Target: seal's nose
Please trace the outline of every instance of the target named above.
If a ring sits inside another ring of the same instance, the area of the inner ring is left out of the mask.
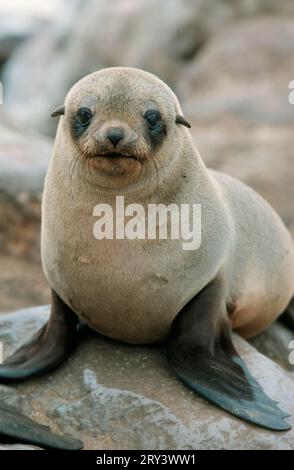
[[[109,129],[108,130],[106,136],[115,147],[121,139],[124,137],[124,133],[122,128],[118,127],[113,127]]]

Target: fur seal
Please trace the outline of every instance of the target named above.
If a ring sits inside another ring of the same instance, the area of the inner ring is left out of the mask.
[[[213,403],[244,420],[274,430],[290,430],[285,413],[264,393],[233,346],[231,335],[232,328],[246,338],[259,333],[274,321],[286,308],[294,294],[294,248],[289,233],[277,214],[259,195],[246,185],[224,174],[207,169],[194,145],[178,100],[168,86],[152,74],[133,68],[116,67],[101,70],[82,79],[68,93],[64,105],[53,112],[52,116],[61,116],[53,153],[46,178],[43,202],[42,237],[42,259],[44,271],[52,290],[51,318],[34,340],[12,355],[0,369],[0,380],[20,380],[53,369],[68,356],[74,347],[80,319],[95,330],[114,339],[134,343],[148,343],[166,341],[168,363],[181,380]],[[149,204],[202,204],[201,225],[202,241],[198,250],[183,251],[182,239],[106,239],[97,241],[93,236],[93,209],[100,201],[114,208],[116,195],[123,195],[127,204],[138,203],[144,208]]]

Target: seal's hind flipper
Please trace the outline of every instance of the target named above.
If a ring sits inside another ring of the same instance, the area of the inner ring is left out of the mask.
[[[72,311],[58,296],[53,290],[52,297],[51,315],[47,324],[39,330],[33,338],[5,360],[0,367],[0,382],[20,381],[32,376],[39,375],[54,368],[66,359],[74,347],[76,342],[78,318]]]
[[[167,350],[168,361],[174,371],[183,382],[192,389],[216,405],[234,415],[247,421],[272,430],[284,431],[292,428],[284,419],[290,416],[279,409],[276,402],[267,397],[258,383],[251,375],[242,359],[237,353],[232,343],[229,322],[225,312],[225,306],[221,283],[215,282],[203,289],[180,313],[173,322],[171,337],[168,343]]]
[[[49,427],[37,423],[19,412],[13,407],[0,400],[0,440],[2,435],[15,439],[18,441],[25,442],[47,448],[51,448],[69,450],[77,450],[83,448],[83,443],[80,441],[69,436],[58,435],[52,432]]]

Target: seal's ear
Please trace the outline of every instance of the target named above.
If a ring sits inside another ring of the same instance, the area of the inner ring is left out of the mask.
[[[51,113],[51,117],[55,117],[57,116],[64,115],[65,113],[65,106],[63,105],[57,108]]]
[[[183,125],[188,128],[192,128],[191,127],[190,123],[186,120],[186,118],[180,115],[176,115],[175,123]]]

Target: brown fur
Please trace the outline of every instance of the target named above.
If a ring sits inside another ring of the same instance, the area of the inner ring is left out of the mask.
[[[230,307],[232,326],[245,336],[254,335],[266,327],[284,310],[294,293],[294,253],[292,241],[287,230],[277,215],[265,201],[251,189],[233,178],[206,169],[193,143],[188,129],[176,123],[176,116],[182,112],[176,97],[164,83],[149,73],[131,68],[110,68],[89,75],[76,84],[69,93],[65,102],[65,116],[61,117],[52,158],[48,169],[43,200],[42,257],[44,271],[50,285],[75,312],[94,329],[112,338],[135,343],[146,343],[159,341],[167,337],[172,322],[183,306],[217,275],[223,276],[227,285],[227,303]],[[202,203],[202,244],[197,251],[183,251],[182,240],[95,240],[93,236],[93,209],[98,202],[114,205],[116,195],[124,195],[126,204],[137,202],[145,207],[150,203]],[[95,158],[94,136],[106,123],[111,124],[114,120],[128,127],[137,137],[129,148],[137,158]],[[152,152],[144,136],[142,113],[149,101],[155,102],[167,123],[167,136],[156,152]],[[88,130],[81,138],[73,140],[70,130],[70,121],[81,106],[91,107],[95,116]]]

